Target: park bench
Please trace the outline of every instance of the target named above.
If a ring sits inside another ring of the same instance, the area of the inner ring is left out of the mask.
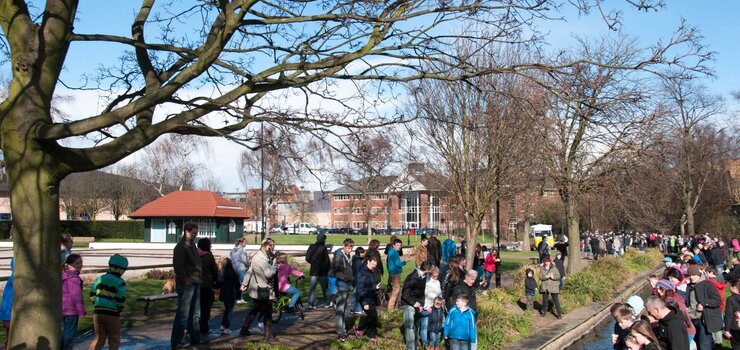
[[[530,258],[531,264],[539,264],[539,257],[532,257]]]
[[[149,306],[151,302],[153,302],[163,300],[175,299],[178,297],[177,293],[169,293],[165,294],[159,294],[153,295],[141,296],[137,298],[137,301],[144,301],[145,303],[144,312],[145,310],[145,315],[148,315],[149,311]]]

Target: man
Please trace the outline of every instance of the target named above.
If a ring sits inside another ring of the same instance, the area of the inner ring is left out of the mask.
[[[235,245],[231,252],[230,251],[229,256],[233,268],[237,273],[239,277],[239,281],[243,280],[245,275],[248,268],[249,263],[245,247],[246,245],[246,238],[240,237],[235,241]],[[236,302],[240,304],[245,302],[243,296]]]
[[[315,308],[316,290],[316,285],[320,283],[323,294],[324,302],[328,306],[329,300],[328,274],[330,266],[330,262],[327,249],[325,245],[326,236],[322,233],[318,233],[315,244],[311,244],[307,250],[306,255],[306,260],[310,265],[310,284],[308,306],[309,310]]]
[[[716,288],[704,277],[698,265],[689,265],[687,273],[689,280],[689,284],[687,288],[687,297],[686,301],[688,314],[692,322],[696,328],[696,334],[694,339],[697,345],[697,350],[711,350],[713,346],[713,338],[712,333],[721,330],[723,326],[722,313],[720,309],[722,300]]]
[[[663,349],[682,350],[689,350],[688,334],[683,317],[679,311],[671,309],[667,307],[664,300],[657,296],[650,296],[645,303],[645,307],[650,315],[659,321],[659,328],[656,335]]]
[[[433,233],[429,241],[427,248],[429,255],[434,262],[435,266],[439,267],[441,259],[441,242],[437,238],[437,234]]]
[[[547,243],[546,237],[543,237],[543,238],[540,242],[537,247],[539,258],[540,263],[542,263],[545,257],[549,257],[550,255],[550,248],[549,243]]]
[[[408,275],[404,282],[401,299],[404,318],[404,334],[406,350],[416,350],[418,345],[419,332],[420,326],[420,315],[424,302],[425,295],[424,295],[426,283],[425,277],[432,266],[432,262],[424,261],[421,266]]]
[[[467,256],[466,253],[467,249],[466,240],[464,236],[463,235],[459,235],[458,240],[459,238],[459,245],[460,255]]]
[[[429,240],[425,237],[423,237],[418,245],[414,248],[416,268],[420,267],[423,262],[428,261],[433,261],[433,257],[431,259],[429,254],[428,249]]]
[[[189,331],[191,343],[196,344],[203,344],[209,341],[202,341],[200,337],[201,333],[197,327],[200,321],[200,288],[202,280],[201,275],[201,261],[198,255],[195,243],[198,231],[198,226],[191,223],[186,223],[183,228],[183,236],[173,250],[173,266],[175,274],[176,290],[178,297],[178,305],[172,329],[171,340],[171,348],[186,347],[190,344],[181,344],[185,329]]]
[[[393,243],[391,250],[388,252],[387,263],[389,278],[389,282],[388,286],[392,287],[388,303],[388,309],[396,309],[398,297],[401,291],[400,282],[400,276],[402,272],[402,268],[407,263],[401,260],[398,252],[401,251],[402,243],[400,240],[396,239]]]
[[[567,251],[568,245],[561,237],[555,244],[554,247],[559,253],[560,251],[563,261],[567,257],[568,253]]]
[[[335,253],[331,265],[329,275],[336,278],[336,288],[337,286],[335,316],[337,335],[337,339],[343,343],[346,341],[347,337],[344,319],[351,287],[354,281],[352,262],[350,255],[354,245],[354,241],[348,238],[343,241],[343,247]]]
[[[442,243],[441,250],[441,264],[443,267],[447,265],[449,259],[456,255],[456,245],[454,239],[454,235],[448,232],[447,239]]]
[[[458,295],[463,294],[467,295],[469,298],[469,302],[468,304],[469,308],[478,313],[477,306],[475,289],[474,287],[478,274],[476,270],[469,270],[465,276],[465,278],[460,280],[453,290],[451,298],[453,300],[457,300]]]

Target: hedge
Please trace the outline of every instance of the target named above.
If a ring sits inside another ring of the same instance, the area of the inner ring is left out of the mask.
[[[62,233],[69,233],[73,236],[82,236],[95,237],[96,239],[117,238],[144,239],[144,222],[140,220],[130,221],[61,221]]]

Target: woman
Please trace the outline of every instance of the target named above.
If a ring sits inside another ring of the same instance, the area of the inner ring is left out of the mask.
[[[689,338],[690,343],[693,340],[696,334],[696,329],[688,313],[685,301],[677,292],[675,288],[675,284],[671,280],[662,279],[657,281],[654,290],[656,295],[665,301],[668,307],[677,310],[673,310],[682,314]]]
[[[271,329],[272,321],[272,301],[275,300],[275,292],[273,286],[273,278],[277,272],[277,267],[271,263],[271,256],[274,249],[274,242],[270,239],[266,239],[261,245],[259,251],[255,253],[249,268],[242,282],[241,290],[246,292],[252,300],[252,307],[245,318],[240,332],[240,336],[251,336],[249,329],[251,324],[258,314],[261,315],[264,323],[264,332],[263,336],[264,340],[272,340],[273,337]]]
[[[556,317],[561,320],[561,309],[558,296],[560,291],[559,287],[560,283],[560,274],[557,268],[552,263],[550,256],[546,256],[543,261],[539,274],[539,278],[541,282],[540,290],[543,298],[542,309],[540,314],[543,318],[548,312],[549,300],[550,295],[552,295],[553,303],[557,312]]]
[[[663,350],[660,344],[652,330],[650,324],[646,321],[642,320],[638,320],[631,326],[630,336],[635,339],[636,344],[640,346],[639,349],[644,350]]]
[[[358,299],[366,315],[361,321],[358,327],[355,328],[355,334],[358,338],[364,335],[369,338],[370,343],[375,343],[377,332],[378,318],[376,306],[377,302],[376,296],[376,292],[380,285],[380,281],[374,274],[380,259],[377,255],[366,256],[365,260],[356,279],[356,286]]]
[[[500,261],[498,257],[498,253],[496,249],[491,249],[491,251],[487,254],[485,256],[484,268],[486,285],[486,289],[490,288],[490,281],[493,275],[496,271],[497,265]]]
[[[460,280],[460,275],[465,276],[460,273],[460,263],[461,259],[459,256],[455,256],[450,258],[448,262],[447,268],[442,275],[441,283],[440,284],[442,295],[445,300],[446,304],[448,308],[455,304],[450,299],[454,288]]]
[[[207,238],[201,238],[197,244],[197,252],[201,262],[201,273],[202,279],[200,297],[200,309],[201,311],[199,324],[200,332],[205,334],[209,333],[209,327],[208,323],[210,319],[211,310],[215,299],[214,287],[218,276],[218,268],[214,257],[211,252],[211,241]]]

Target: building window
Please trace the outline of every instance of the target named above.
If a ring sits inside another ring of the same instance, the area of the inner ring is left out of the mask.
[[[388,194],[372,194],[374,195],[370,195],[370,198],[374,200],[384,200],[388,199]]]
[[[231,233],[236,232],[236,224],[234,220],[232,218],[229,223],[229,232]]]
[[[341,201],[346,200],[350,200],[350,195],[344,194],[340,194],[342,195],[334,195],[334,200]]]
[[[363,208],[358,207],[354,207],[353,209],[352,207],[352,213],[355,214],[362,214],[364,212]]]
[[[435,196],[430,193],[429,200],[429,228],[440,228],[440,215],[439,200],[439,196]]]
[[[214,219],[194,219],[188,221],[198,226],[198,237],[216,238],[216,231],[216,225]]]
[[[366,223],[364,222],[356,222],[358,221],[354,222],[353,223],[352,227],[356,229],[362,228],[366,227]]]
[[[176,228],[176,224],[174,222],[170,222],[167,228],[167,234],[175,235],[177,232]]]

